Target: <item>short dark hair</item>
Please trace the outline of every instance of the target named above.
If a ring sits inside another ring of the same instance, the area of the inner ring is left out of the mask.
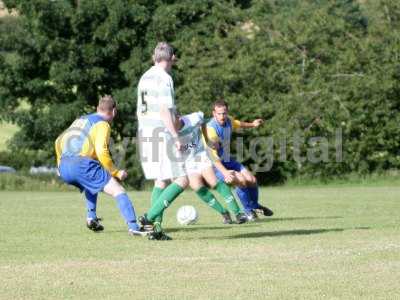
[[[98,105],[98,108],[102,111],[111,111],[116,107],[116,103],[112,96],[108,95],[103,95],[105,96],[100,97]]]
[[[221,98],[217,100],[213,103],[213,109],[214,111],[216,107],[226,107],[228,109],[229,107],[227,102],[222,98]]]

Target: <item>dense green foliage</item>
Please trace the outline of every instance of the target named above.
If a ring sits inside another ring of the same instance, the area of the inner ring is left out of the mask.
[[[125,137],[135,136],[135,90],[139,77],[151,64],[151,52],[157,41],[166,40],[172,43],[177,50],[179,61],[174,71],[178,107],[182,113],[200,110],[210,113],[210,105],[217,97],[224,96],[231,104],[231,114],[241,119],[266,118],[266,125],[259,129],[244,132],[245,144],[248,151],[251,137],[270,136],[274,138],[273,165],[271,170],[258,176],[264,181],[280,181],[296,175],[330,177],[352,172],[365,173],[400,167],[400,113],[400,61],[400,6],[396,0],[359,1],[353,0],[324,0],[182,1],[135,1],[131,0],[89,1],[6,0],[5,4],[10,8],[16,8],[20,15],[17,19],[2,20],[0,30],[1,50],[5,55],[0,56],[0,90],[1,118],[17,123],[21,129],[12,142],[13,148],[45,150],[51,158],[54,138],[77,116],[93,110],[99,95],[110,92],[119,102],[119,116],[115,123],[114,139],[118,143]],[[304,156],[313,145],[318,150],[320,145],[309,139],[315,136],[325,137],[329,143],[329,162],[310,163],[297,158],[290,138],[295,132],[303,134],[306,143],[300,147],[298,155]],[[143,182],[134,147],[131,146],[122,165],[131,171],[131,185],[140,186]],[[341,129],[343,144],[343,163],[336,163],[335,142],[336,129]],[[278,141],[287,135],[287,161],[281,161]],[[263,156],[254,161],[246,150],[244,160],[250,165],[263,165],[268,158]],[[267,145],[261,143],[257,149],[266,151]],[[9,22],[13,22],[11,31]]]

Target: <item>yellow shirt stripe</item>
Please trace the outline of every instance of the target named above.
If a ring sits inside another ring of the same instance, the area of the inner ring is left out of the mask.
[[[100,121],[91,127],[90,131],[83,144],[79,155],[84,157],[88,157],[99,161],[102,166],[114,177],[118,177],[119,170],[114,166],[109,150],[109,143],[111,128],[108,122],[104,121]],[[61,164],[60,163],[61,157],[65,142],[68,141],[68,129],[56,139],[55,146],[57,165]]]

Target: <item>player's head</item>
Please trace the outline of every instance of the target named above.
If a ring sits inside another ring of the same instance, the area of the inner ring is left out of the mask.
[[[176,59],[173,48],[167,43],[165,42],[161,42],[159,43],[158,43],[154,50],[153,57],[154,64],[157,65],[161,66],[163,68],[168,72],[170,72],[174,63]]]
[[[228,117],[228,104],[224,99],[220,99],[216,101],[215,101],[213,105],[213,116],[217,122],[221,125],[224,125]]]
[[[116,103],[114,99],[110,95],[107,95],[100,97],[99,102],[97,108],[97,112],[102,115],[102,116],[106,121],[111,122],[114,118],[115,117],[117,112],[116,107]]]

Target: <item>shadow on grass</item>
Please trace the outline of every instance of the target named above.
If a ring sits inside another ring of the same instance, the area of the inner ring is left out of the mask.
[[[169,227],[167,226],[162,228],[168,233],[179,232],[187,232],[214,230],[228,229],[237,228],[237,226],[253,227],[257,227],[257,223],[248,223],[241,225],[235,224],[220,226],[210,226],[194,225],[190,225],[190,227],[185,226],[177,227]],[[127,230],[104,230],[106,231],[99,232],[95,232],[96,234],[103,233],[116,233],[127,232]]]
[[[284,221],[309,220],[315,220],[334,219],[341,219],[344,217],[340,216],[335,216],[315,217],[286,217],[281,218],[269,217],[262,217],[262,216],[258,218],[256,222],[258,223],[263,222],[280,222]]]
[[[166,232],[171,233],[169,232],[174,232],[185,231],[183,232],[192,231],[213,230],[228,229],[230,229],[234,227],[234,225],[227,225],[225,226],[203,226],[183,227],[185,226],[179,227],[175,227],[169,228],[167,227],[165,228]]]
[[[316,234],[320,234],[332,232],[342,232],[346,230],[367,230],[371,227],[355,227],[353,228],[339,228],[317,229],[309,229],[287,230],[282,231],[262,232],[254,232],[240,234],[224,237],[228,239],[251,238],[274,237],[286,236],[309,235]]]
[[[304,235],[320,234],[324,233],[333,232],[341,232],[345,230],[346,229],[340,228],[334,228],[330,229],[307,229],[291,230],[263,232],[255,232],[239,234],[225,237],[225,238],[230,239],[252,238],[271,237],[287,236]]]
[[[324,217],[291,217],[283,218],[265,217],[261,217],[254,222],[249,222],[242,225],[235,224],[220,226],[212,226],[192,225],[189,227],[184,226],[178,227],[164,227],[165,231],[169,233],[180,232],[191,232],[207,230],[213,230],[230,229],[238,227],[236,226],[249,227],[256,227],[258,223],[271,222],[278,222],[291,221],[302,220],[335,219],[339,219],[344,218],[341,216],[328,216]],[[125,230],[113,230],[111,231],[107,231],[107,233],[116,233],[125,232]],[[370,229],[368,228],[358,228],[361,229]],[[299,234],[306,234],[308,233],[297,233]],[[317,233],[323,233],[321,232],[314,232]],[[271,236],[275,236],[272,233]],[[308,234],[313,234],[312,232]]]
[[[211,237],[206,237],[202,236],[194,238],[190,237],[181,238],[178,240],[216,240],[233,239],[254,238],[273,237],[290,236],[311,235],[316,234],[320,234],[332,232],[342,232],[348,230],[368,230],[372,227],[367,227],[362,227],[344,228],[310,229],[306,229],[286,230],[280,231],[258,232],[252,232],[233,235],[229,236]],[[236,226],[234,225],[231,226],[205,226],[193,227],[171,228],[166,229],[167,234],[181,231],[183,232],[192,231],[211,230],[228,229]],[[106,232],[112,234],[117,233],[126,232],[126,230],[116,230]],[[246,227],[251,227],[247,225]]]
[[[164,228],[166,232],[170,232],[189,231],[194,231],[211,230],[232,229],[238,228],[238,226],[241,227],[259,227],[259,225],[257,225],[257,222],[247,222],[249,223],[239,224],[234,224],[236,223],[231,224],[227,224],[223,226],[212,226],[194,225],[190,225],[190,227],[183,226],[179,227],[166,227]]]

